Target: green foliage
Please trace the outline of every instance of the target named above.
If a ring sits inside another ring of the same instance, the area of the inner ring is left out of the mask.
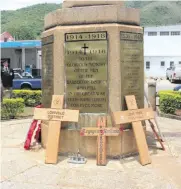
[[[181,8],[181,5],[174,1],[158,1],[154,2],[151,2],[147,5],[142,8],[141,11],[141,24],[144,26],[148,26],[155,25],[153,26],[166,25],[173,25],[181,23],[181,16],[180,12]]]
[[[161,91],[160,93],[159,91],[160,103],[159,101],[160,106],[160,110],[165,113],[170,114],[175,114],[175,112],[177,109],[181,109],[181,92],[173,91]]]
[[[6,119],[7,121],[7,119],[16,118],[19,114],[24,112],[24,100],[22,98],[19,98],[15,99],[3,99],[3,101],[1,109],[1,117],[2,119]]]
[[[24,24],[17,24],[19,25],[11,26],[8,28],[8,32],[13,36],[15,36],[16,40],[24,40],[28,39],[31,40],[36,39],[36,34],[34,30],[32,30],[32,27],[28,25]]]
[[[57,9],[61,8],[61,4],[50,4],[44,3],[46,4],[39,4],[20,9],[13,11],[3,11],[1,12],[2,18],[1,28],[2,32],[6,31],[11,33],[16,39],[17,40],[22,40],[37,39],[40,35],[43,30],[44,23],[44,19],[45,15]]]
[[[41,103],[42,92],[39,90],[34,91],[36,90],[13,90],[13,92],[12,97],[15,98],[20,98],[24,99],[25,105],[31,107],[33,107]]]
[[[39,4],[20,9],[13,11],[2,11],[1,15],[2,20],[1,27],[2,32],[6,31],[11,33],[17,40],[39,39],[40,35],[43,30],[44,20],[45,15],[57,9],[61,9],[61,4],[50,4],[44,3],[46,4]],[[181,23],[181,16],[180,12],[181,8],[181,3],[178,1],[126,1],[124,6],[140,9],[141,13],[141,23],[143,26],[154,25],[160,25],[177,24]]]

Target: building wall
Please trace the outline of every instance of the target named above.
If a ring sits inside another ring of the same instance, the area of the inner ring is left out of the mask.
[[[25,64],[28,65],[35,65],[36,67],[36,57],[37,55],[36,56],[36,52],[37,54],[36,49],[25,49]]]
[[[21,49],[17,49],[5,48],[3,49],[2,47],[1,52],[1,58],[10,58],[10,67],[13,68],[22,68],[22,53]],[[35,67],[38,63],[38,67],[36,68],[39,68],[40,62],[39,64],[37,60],[36,62],[37,55],[38,53],[37,49],[33,48],[35,49],[25,49],[25,65],[33,65],[34,63]]]
[[[12,68],[16,68],[20,66],[21,66],[21,59],[22,61],[21,56],[21,52],[20,50],[18,51],[14,49],[1,49],[1,56],[2,60],[4,58],[10,58],[10,67]]]
[[[37,67],[38,69],[42,69],[42,62],[41,64],[42,61],[42,57],[41,59],[42,55],[41,50],[40,48],[37,52]]]
[[[165,77],[166,75],[166,69],[170,67],[170,63],[171,61],[174,62],[174,65],[179,64],[180,61],[181,63],[181,56],[175,57],[177,56],[154,56],[156,57],[152,56],[145,56],[144,59],[144,64],[145,76],[148,77]],[[146,62],[150,62],[150,69],[146,68]],[[161,66],[161,62],[163,61],[165,62],[165,66]]]
[[[167,68],[170,67],[170,62],[173,61],[175,65],[179,63],[180,60],[181,62],[181,25],[174,25],[170,26],[166,26],[150,27],[145,27],[144,30],[144,63],[145,75],[148,77],[165,77]],[[146,61],[150,62],[150,69],[146,69]],[[161,61],[165,61],[165,66],[161,66]]]

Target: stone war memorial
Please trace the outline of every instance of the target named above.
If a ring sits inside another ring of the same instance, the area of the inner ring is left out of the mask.
[[[98,137],[81,137],[80,130],[88,128],[97,127],[97,121],[100,116],[106,116],[107,120],[106,128],[114,127],[119,128],[120,124],[116,125],[112,117],[112,112],[126,110],[126,103],[124,97],[127,95],[134,95],[139,109],[144,108],[144,74],[143,51],[143,29],[140,24],[139,10],[131,8],[125,8],[123,1],[96,1],[64,0],[62,8],[48,14],[45,18],[45,29],[42,35],[42,88],[43,98],[42,103],[45,108],[51,108],[52,95],[64,95],[63,109],[79,110],[79,122],[63,122],[61,126],[61,132],[59,150],[60,154],[67,156],[70,153],[77,153],[78,150],[82,156],[89,157],[95,157],[97,152],[96,143]],[[128,124],[126,124],[121,135],[117,135],[106,137],[107,142],[106,149],[107,156],[112,158],[136,152],[137,148],[133,131]],[[48,129],[47,121],[43,121],[42,128],[42,145],[46,148]]]

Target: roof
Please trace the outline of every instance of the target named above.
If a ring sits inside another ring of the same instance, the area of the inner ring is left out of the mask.
[[[28,40],[26,41],[16,41],[4,42],[0,42],[0,47],[3,48],[24,48],[22,47],[27,48],[31,48],[35,47],[33,48],[39,47],[40,49],[41,45],[41,41],[39,40]]]
[[[0,40],[1,42],[8,41],[14,41],[14,39],[10,33],[8,32],[3,32],[0,36]]]
[[[178,25],[174,25],[160,26],[145,27],[144,28],[144,32],[147,32],[150,31],[148,32],[152,31],[150,32],[154,31],[158,32],[159,31],[181,31],[181,26],[179,23]]]

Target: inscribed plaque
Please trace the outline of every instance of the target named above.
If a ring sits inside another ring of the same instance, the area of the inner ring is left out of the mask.
[[[107,72],[107,32],[94,32],[92,33],[81,33],[65,34],[65,57],[66,87],[65,92],[66,90],[66,102],[67,108],[75,109],[79,109],[81,113],[107,113],[108,99]]]
[[[45,107],[50,107],[51,103],[51,98],[50,98],[53,94],[54,93],[53,82],[53,50],[54,36],[53,35],[43,38],[42,39],[42,93],[43,99],[42,97],[42,102],[44,106]]]
[[[121,90],[122,108],[126,110],[126,106],[124,98],[127,95],[135,95],[138,106],[138,108],[143,108],[144,106],[144,71],[143,50],[143,34],[139,33],[120,32],[120,40],[121,48],[120,46],[121,54],[120,60],[121,66]]]

